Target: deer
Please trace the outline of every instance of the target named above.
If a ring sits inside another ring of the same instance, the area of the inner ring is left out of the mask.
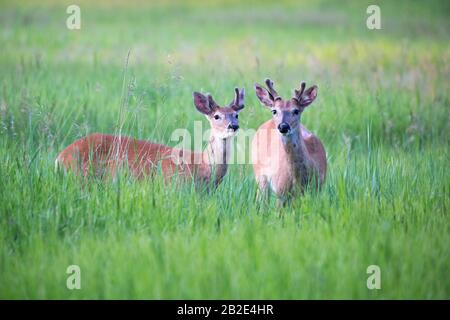
[[[103,176],[108,175],[114,177],[118,169],[122,166],[128,169],[134,177],[139,178],[148,177],[160,170],[166,182],[175,177],[185,181],[194,181],[196,185],[204,185],[216,187],[220,184],[226,174],[228,165],[232,138],[237,134],[239,127],[238,113],[244,108],[245,89],[235,88],[233,101],[225,107],[220,107],[214,100],[211,94],[204,94],[197,92],[193,92],[193,99],[195,107],[201,114],[205,115],[211,127],[209,140],[203,152],[195,152],[179,148],[175,148],[145,140],[140,140],[125,136],[94,133],[77,140],[64,149],[57,157],[55,163],[56,169],[62,168],[65,172],[71,170],[87,178],[91,172],[96,176]]]
[[[273,81],[267,78],[265,82],[267,89],[259,84],[255,84],[256,95],[261,103],[272,111],[272,118],[261,125],[255,134],[252,141],[252,161],[255,178],[258,185],[258,200],[268,200],[272,190],[279,200],[279,205],[283,206],[298,194],[303,194],[305,189],[310,185],[320,187],[324,184],[327,170],[327,161],[325,149],[319,138],[301,124],[301,117],[304,111],[317,97],[318,87],[314,85],[305,90],[306,83],[301,81],[300,88],[294,90],[294,94],[291,99],[285,100],[280,97],[274,88]]]

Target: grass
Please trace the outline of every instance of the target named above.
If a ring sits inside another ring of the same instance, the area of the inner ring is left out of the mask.
[[[177,298],[317,299],[321,298],[392,299],[449,299],[450,241],[449,105],[450,47],[448,40],[450,6],[443,0],[431,4],[413,1],[380,2],[383,30],[371,31],[365,27],[365,1],[284,3],[255,2],[218,2],[211,4],[192,1],[174,4],[127,1],[127,5],[81,2],[82,26],[78,32],[65,29],[66,3],[49,1],[17,4],[2,1],[0,13],[0,214],[0,299]],[[186,127],[192,133],[195,121],[206,121],[194,110],[191,91],[211,92],[220,104],[232,99],[234,85],[247,88],[246,107],[240,117],[241,127],[255,129],[271,115],[258,104],[251,85],[270,75],[282,95],[287,96],[302,79],[319,86],[319,95],[313,106],[305,111],[302,122],[321,138],[328,153],[329,169],[325,188],[320,194],[309,192],[280,212],[274,203],[260,211],[254,201],[256,186],[250,165],[233,165],[220,188],[210,194],[196,193],[191,185],[164,185],[160,176],[151,181],[135,181],[123,175],[116,181],[91,181],[82,184],[74,175],[62,176],[53,173],[55,155],[75,139],[91,132],[122,133],[175,146],[170,137],[174,129]],[[81,266],[81,290],[66,289],[66,268],[73,264]],[[367,266],[375,264],[381,267],[381,290],[367,290]]]

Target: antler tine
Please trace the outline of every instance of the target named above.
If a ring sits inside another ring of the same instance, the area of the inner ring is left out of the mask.
[[[237,87],[236,86],[234,90],[235,94],[235,95],[232,101],[229,105],[229,107],[238,106],[239,104],[239,88]]]
[[[295,89],[295,97],[297,100],[301,100],[300,99],[305,89],[306,85],[304,81],[302,81],[300,85],[300,90]]]
[[[244,108],[244,96],[245,92],[244,88],[241,90],[240,91],[238,87],[235,87],[234,92],[235,90],[235,96],[233,100],[230,104],[229,107],[233,108],[235,111],[239,111]]]
[[[234,105],[238,106],[239,104],[239,88],[237,87],[235,87],[235,94]]]
[[[274,100],[281,99],[276,91],[273,86],[274,85],[272,80],[268,78],[265,81],[267,88],[268,86],[269,92],[272,96]]]

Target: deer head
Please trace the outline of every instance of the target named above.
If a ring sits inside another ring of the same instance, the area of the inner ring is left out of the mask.
[[[297,131],[300,126],[300,118],[303,110],[313,102],[317,96],[317,86],[315,85],[305,90],[305,83],[302,82],[299,89],[294,89],[294,96],[288,100],[283,100],[278,94],[274,88],[273,83],[270,79],[266,79],[265,82],[267,89],[258,84],[255,85],[256,94],[262,104],[271,109],[273,116],[273,120],[280,134],[284,136],[288,136]]]
[[[235,87],[235,95],[233,100],[227,107],[221,107],[215,102],[210,94],[203,95],[203,94],[196,92],[193,93],[194,103],[198,111],[205,115],[210,123],[212,131],[212,135],[221,139],[226,139],[236,135],[239,128],[238,114],[244,107],[244,100],[245,92],[244,88],[240,90]]]

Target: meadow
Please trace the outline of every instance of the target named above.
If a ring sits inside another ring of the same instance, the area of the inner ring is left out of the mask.
[[[81,1],[81,30],[68,30],[66,8],[72,1],[24,1],[20,3],[0,0],[0,299],[446,299],[450,298],[450,179],[449,162],[450,90],[450,4],[445,1],[376,1],[381,8],[382,30],[368,30],[366,8],[373,1],[175,1]],[[262,208],[255,202],[256,188],[251,165],[232,165],[223,182],[216,191],[198,193],[191,185],[164,184],[161,177],[138,182],[124,174],[114,181],[93,179],[83,183],[71,173],[65,176],[54,172],[54,157],[73,140],[93,132],[118,133],[171,145],[171,133],[180,127],[192,131],[196,120],[208,128],[205,118],[193,108],[192,91],[211,92],[220,105],[232,100],[234,86],[246,87],[246,106],[240,115],[241,128],[255,129],[271,116],[256,98],[252,85],[268,76],[274,80],[279,93],[287,98],[302,80],[319,86],[318,98],[302,117],[303,124],[323,140],[329,164],[326,184],[320,193],[310,191],[287,207],[279,209],[274,201]],[[66,267],[77,264],[81,270],[81,290],[68,290]],[[375,264],[381,269],[381,290],[368,290],[366,268]]]

